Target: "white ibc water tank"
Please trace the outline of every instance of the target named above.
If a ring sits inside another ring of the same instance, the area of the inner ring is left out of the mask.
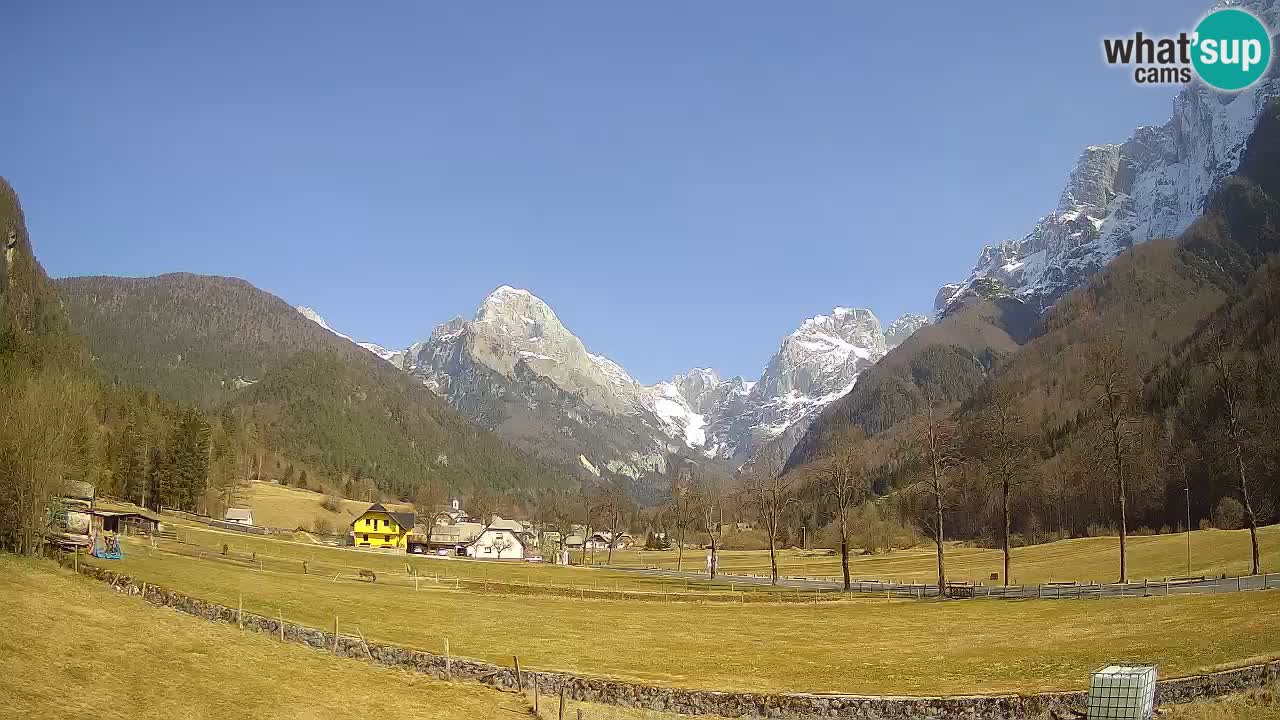
[[[1148,665],[1117,664],[1107,666],[1093,673],[1091,677],[1088,701],[1088,720],[1150,720],[1153,713],[1156,682],[1156,667]]]

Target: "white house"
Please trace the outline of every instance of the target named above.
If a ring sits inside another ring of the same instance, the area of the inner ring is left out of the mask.
[[[525,538],[523,528],[519,522],[502,519],[494,515],[493,521],[466,547],[465,553],[469,557],[483,559],[523,559],[525,555]]]
[[[253,520],[251,508],[227,508],[224,518],[226,522],[244,525],[253,525]]]

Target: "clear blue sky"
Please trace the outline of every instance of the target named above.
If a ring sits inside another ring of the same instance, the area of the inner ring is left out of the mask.
[[[755,377],[785,335],[803,319],[837,305],[871,307],[886,323],[903,311],[928,312],[938,285],[965,277],[981,245],[1019,235],[1055,204],[1067,174],[1084,145],[1123,140],[1136,125],[1162,123],[1170,116],[1173,88],[1142,88],[1100,59],[1103,35],[1188,29],[1210,4],[1207,0],[1091,0],[1065,3],[659,2],[26,3],[2,0],[5,69],[0,78],[0,171],[20,192],[38,254],[52,275],[151,275],[176,270],[240,276],[290,302],[314,306],[336,327],[356,337],[402,348],[456,314],[468,315],[500,283],[529,288],[549,302],[574,333],[648,383],[698,364]]]

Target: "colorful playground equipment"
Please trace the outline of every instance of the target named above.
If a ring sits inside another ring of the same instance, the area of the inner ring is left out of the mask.
[[[96,535],[93,540],[92,555],[97,558],[116,560],[122,559],[123,555],[117,535],[115,533],[103,532]]]

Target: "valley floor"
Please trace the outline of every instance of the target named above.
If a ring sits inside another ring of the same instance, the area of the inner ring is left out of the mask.
[[[1280,592],[1265,591],[1212,595],[1064,601],[978,601],[928,602],[861,599],[814,602],[697,602],[686,596],[647,601],[516,593],[512,590],[473,592],[444,583],[423,582],[417,591],[407,570],[487,573],[490,578],[516,580],[534,572],[542,581],[607,583],[608,571],[378,555],[258,538],[233,538],[238,559],[225,559],[215,549],[203,558],[175,554],[134,541],[126,544],[125,560],[91,562],[172,589],[248,611],[324,628],[340,615],[343,625],[358,625],[368,638],[441,653],[447,637],[454,655],[505,664],[518,654],[524,667],[610,677],[656,685],[731,690],[933,695],[1076,689],[1084,686],[1090,671],[1114,658],[1144,658],[1157,662],[1165,678],[1280,657]],[[335,563],[367,563],[379,572],[377,583],[361,582],[350,571],[302,574],[300,560],[281,560],[292,555]],[[183,528],[180,537],[217,545],[224,535]],[[247,546],[272,561],[261,565],[243,552]]]
[[[447,683],[419,675],[332,656],[150,605],[136,597],[122,595],[97,582],[78,577],[52,563],[0,554],[0,673],[0,717],[74,717],[148,719],[259,720],[263,718],[326,719],[355,713],[409,720],[445,720],[531,717],[527,705],[519,696],[471,683]],[[674,720],[681,716],[578,703],[572,703],[566,716],[582,706],[588,720]],[[543,718],[556,717],[554,697],[540,704]]]
[[[356,707],[371,714],[416,720],[512,718],[529,716],[527,703],[519,696],[468,683],[447,683],[411,673],[333,657],[320,652],[149,605],[136,596],[121,595],[96,582],[76,576],[50,562],[0,555],[0,619],[7,631],[0,635],[0,717],[90,717],[168,720],[173,717],[256,720],[261,717],[330,718]],[[1280,702],[1274,688],[1164,710],[1175,720],[1280,720]],[[570,718],[580,706],[588,720],[676,720],[682,716],[573,702],[566,710]],[[556,718],[555,698],[542,698],[540,717]]]
[[[1187,563],[1187,534],[1132,536],[1128,537],[1128,560],[1130,581],[1194,575],[1243,575],[1249,572],[1250,544],[1248,530],[1200,530],[1190,533],[1190,572]],[[1091,581],[1112,582],[1118,577],[1118,537],[1096,537],[1067,540],[1016,548],[1011,551],[1011,584],[1062,581]],[[936,556],[932,545],[873,555],[850,554],[850,571],[853,579],[927,582],[936,580]],[[997,549],[970,547],[953,544],[946,547],[948,578],[953,581],[978,581],[991,583],[990,574],[1002,572],[1002,553]],[[838,578],[841,572],[838,552],[787,549],[779,552],[779,567],[781,575]],[[719,554],[722,572],[767,575],[770,570],[768,551],[725,551]],[[657,566],[666,569],[676,568],[676,551],[614,551],[613,565],[617,567]],[[1280,573],[1280,524],[1259,529],[1262,569]],[[685,549],[683,569],[701,571],[705,564],[705,551]],[[597,552],[596,562],[604,562],[605,553]]]

